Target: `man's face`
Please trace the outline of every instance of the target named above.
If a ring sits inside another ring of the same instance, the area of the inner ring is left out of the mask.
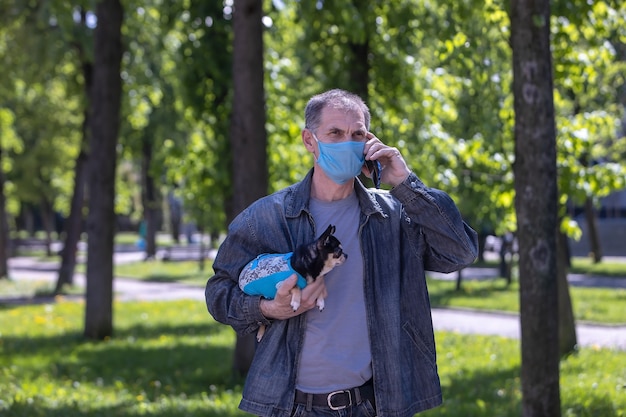
[[[322,110],[320,126],[315,131],[318,140],[325,143],[334,143],[348,141],[366,142],[366,138],[367,130],[362,112],[358,111],[333,108],[328,107]]]

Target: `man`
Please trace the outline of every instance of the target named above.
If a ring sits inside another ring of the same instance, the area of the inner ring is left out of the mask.
[[[359,97],[343,90],[331,90],[310,99],[305,110],[304,146],[315,158],[314,167],[302,181],[255,202],[234,220],[214,262],[215,275],[207,281],[206,300],[208,309],[215,319],[231,326],[241,335],[254,332],[262,325],[268,326],[265,335],[258,345],[244,388],[240,409],[261,416],[285,417],[292,416],[385,416],[406,417],[441,404],[442,398],[436,362],[435,344],[424,270],[451,272],[473,263],[477,254],[477,234],[465,224],[451,198],[441,191],[426,187],[410,169],[397,149],[386,145],[370,131],[370,111]],[[336,225],[336,234],[349,257],[345,263],[303,289],[300,308],[293,312],[289,291],[297,284],[295,275],[285,281],[272,300],[246,295],[238,288],[238,276],[243,267],[259,254],[292,252],[297,245],[314,240],[330,224]],[[365,160],[379,161],[381,182],[392,186],[391,191],[367,190],[356,177],[360,172],[370,173],[363,165]],[[326,309],[319,311],[314,304],[320,294],[325,298]]]

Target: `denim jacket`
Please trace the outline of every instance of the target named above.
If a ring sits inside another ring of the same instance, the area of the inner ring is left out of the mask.
[[[361,210],[359,232],[364,263],[364,289],[370,342],[377,413],[379,417],[406,417],[441,404],[442,394],[437,370],[435,344],[429,298],[425,278],[425,270],[448,273],[471,264],[477,256],[477,234],[464,222],[451,198],[442,191],[426,187],[412,172],[405,181],[390,191],[367,189],[356,179],[355,187]],[[256,331],[261,324],[268,326],[263,340],[257,344],[255,355],[245,383],[240,409],[260,416],[289,417],[294,402],[296,374],[306,327],[306,315],[300,315],[287,320],[268,320],[260,313],[260,297],[243,294],[238,285],[238,274],[249,261],[262,253],[284,253],[293,251],[297,245],[314,239],[318,233],[308,208],[312,177],[312,169],[304,180],[255,202],[235,218],[213,264],[215,275],[208,280],[205,293],[208,310],[217,321],[232,326],[238,334],[243,335]]]

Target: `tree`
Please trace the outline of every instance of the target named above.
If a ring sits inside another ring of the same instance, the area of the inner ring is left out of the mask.
[[[515,127],[515,203],[519,244],[520,302],[522,361],[521,379],[522,383],[522,415],[526,417],[560,417],[557,260],[556,249],[557,223],[557,195],[556,136],[550,39],[550,9],[548,0],[535,1],[515,0],[511,4],[511,44],[513,52],[513,60]]]
[[[262,0],[235,0],[233,51],[233,71],[234,93],[230,133],[233,156],[232,167],[233,189],[233,213],[236,214],[242,211],[253,202],[267,193],[268,187],[266,123],[263,77],[263,28],[262,21],[263,13]],[[248,372],[254,353],[255,339],[253,333],[245,337],[239,337],[236,344],[234,365],[235,371],[242,375]]]
[[[0,144],[0,279],[8,279],[8,264],[9,238],[8,224],[6,214],[6,200],[4,190],[4,186],[5,182],[3,166],[3,151],[2,144]],[[0,134],[4,132],[3,121],[2,119],[5,115],[0,110]]]
[[[90,124],[89,120],[91,100],[89,98],[92,86],[92,79],[93,65],[92,58],[88,52],[86,44],[91,38],[87,36],[74,38],[70,42],[77,52],[78,66],[82,72],[82,84],[84,95],[83,122],[81,128],[81,140],[79,152],[75,160],[74,173],[74,190],[70,201],[69,214],[65,223],[63,246],[57,280],[54,292],[58,294],[62,292],[65,285],[73,285],[73,281],[77,258],[77,249],[84,226],[84,212],[87,168]],[[78,33],[84,33],[87,28],[87,10],[80,8],[80,20],[72,22]]]
[[[112,312],[113,290],[113,249],[115,226],[115,214],[114,210],[116,165],[121,93],[121,80],[120,73],[122,54],[121,26],[123,19],[123,10],[119,0],[101,0],[96,6],[97,25],[94,32],[94,52],[93,83],[90,97],[92,101],[91,130],[88,171],[89,211],[87,221],[88,242],[86,299],[84,336],[93,339],[103,339],[112,335],[113,329]]]

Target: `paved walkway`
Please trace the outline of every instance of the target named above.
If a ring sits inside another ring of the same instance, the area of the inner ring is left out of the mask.
[[[509,338],[520,338],[520,323],[518,314],[483,312],[472,310],[441,308],[434,308],[432,313],[435,329],[470,334],[497,335]],[[163,300],[186,299],[204,302],[204,288],[169,282],[165,283],[149,282],[120,278],[114,278],[114,290],[118,300]],[[596,346],[626,350],[626,326],[598,325],[577,323],[577,336],[579,344],[585,347]],[[56,281],[58,262],[39,262],[25,257],[9,259],[10,277],[16,280],[24,279]],[[572,274],[568,278],[571,285],[626,288],[626,278],[592,277]],[[486,279],[495,277],[495,270],[488,268],[470,268],[464,270],[462,279]],[[115,253],[115,263],[139,261],[143,259],[143,253],[139,252]],[[451,274],[431,274],[436,278],[450,280],[456,279],[456,273]],[[75,274],[75,285],[85,286],[85,277],[81,274]],[[0,299],[0,304],[7,304],[23,302],[23,300]]]

